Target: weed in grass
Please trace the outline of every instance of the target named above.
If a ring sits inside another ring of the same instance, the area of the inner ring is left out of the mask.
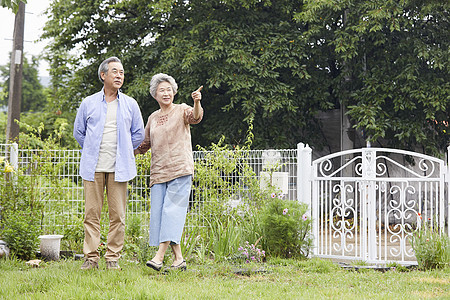
[[[354,260],[356,261],[352,261],[351,264],[354,266],[366,266],[370,265],[365,261],[361,260]]]
[[[273,257],[273,256],[269,258],[266,261],[272,265],[279,266],[287,266],[292,265],[295,260],[278,257]]]
[[[336,264],[329,260],[326,260],[314,258],[314,259],[305,260],[299,261],[297,263],[297,267],[301,269],[303,272],[314,273],[329,273],[334,272],[340,269]]]
[[[236,221],[231,216],[222,221],[220,218],[215,218],[211,221],[209,221],[209,236],[205,239],[211,242],[210,250],[211,248],[215,260],[223,260],[233,254],[235,250],[239,247],[239,243],[241,239],[241,232]]]
[[[411,270],[406,267],[402,265],[395,262],[391,262],[386,265],[387,267],[391,268],[391,270],[399,272],[408,272]]]
[[[201,229],[196,223],[194,226],[186,227],[184,230],[184,234],[182,235],[181,242],[181,247],[184,259],[187,260],[192,259],[196,250],[200,245],[202,240],[201,233]]]

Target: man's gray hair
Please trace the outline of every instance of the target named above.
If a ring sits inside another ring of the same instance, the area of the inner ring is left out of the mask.
[[[101,82],[104,83],[104,81],[101,77],[101,73],[103,73],[107,74],[109,69],[109,66],[108,66],[110,62],[117,62],[121,63],[120,59],[116,57],[110,57],[106,59],[100,64],[100,65],[98,69],[98,76]]]
[[[174,93],[174,96],[177,92],[178,86],[175,80],[172,76],[163,73],[159,73],[155,75],[151,78],[150,85],[150,92],[151,96],[155,98],[158,85],[162,82],[168,82],[172,87],[172,89]]]

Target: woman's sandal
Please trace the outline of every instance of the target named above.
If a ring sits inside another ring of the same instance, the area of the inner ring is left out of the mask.
[[[149,261],[148,262],[147,260],[146,265],[149,267],[155,270],[156,271],[160,271],[163,265],[162,261],[161,263],[157,263],[152,260]]]
[[[175,266],[174,265],[170,266],[170,269],[173,270],[179,270],[183,271],[186,270],[186,262],[184,259],[181,263]]]

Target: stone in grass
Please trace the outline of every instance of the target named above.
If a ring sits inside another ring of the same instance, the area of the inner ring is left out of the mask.
[[[34,267],[36,268],[40,267],[40,264],[42,260],[36,259],[35,260],[31,260],[26,262],[26,264],[30,266],[30,267]]]

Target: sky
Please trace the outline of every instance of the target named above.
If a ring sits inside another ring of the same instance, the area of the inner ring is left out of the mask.
[[[30,59],[32,55],[37,55],[41,54],[47,42],[46,41],[38,42],[37,41],[42,33],[47,18],[43,13],[50,5],[51,0],[28,0],[25,9],[24,45],[24,52],[26,57]],[[0,18],[2,25],[0,28],[0,65],[4,65],[9,64],[9,54],[12,50],[13,43],[12,39],[13,35],[15,16],[11,9],[0,8]],[[43,59],[39,66],[39,76],[49,76],[48,65]]]

